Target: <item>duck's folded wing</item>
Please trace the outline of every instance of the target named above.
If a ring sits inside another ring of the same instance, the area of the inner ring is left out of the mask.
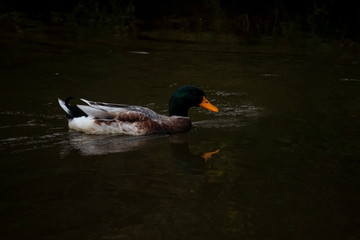
[[[107,111],[101,109],[95,108],[91,106],[81,105],[77,105],[77,107],[78,107],[89,116],[93,118],[100,119],[113,119],[117,116],[112,115]]]
[[[129,105],[113,103],[97,102],[88,100],[81,98],[80,100],[84,102],[90,106],[96,108],[125,108],[129,107]]]
[[[107,119],[112,118],[116,118],[120,115],[127,114],[144,115],[148,117],[153,120],[161,120],[161,115],[158,114],[150,109],[145,107],[129,105],[112,103],[98,102],[81,99],[84,102],[88,104],[88,106],[82,105],[78,105],[79,109],[80,108],[86,113],[91,116],[99,118]]]

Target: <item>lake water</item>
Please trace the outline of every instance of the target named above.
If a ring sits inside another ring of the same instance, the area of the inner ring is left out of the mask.
[[[103,38],[77,34],[11,34],[1,39],[0,88],[0,192],[0,235],[2,239],[347,239],[360,239],[360,57],[320,43],[311,47],[297,47],[247,44],[241,43],[190,43]],[[218,114],[194,107],[189,114],[193,121],[193,129],[182,134],[133,137],[115,135],[101,136],[69,132],[65,115],[57,102],[57,98],[75,97],[98,101],[122,103],[145,106],[166,115],[169,96],[179,87],[187,84],[196,85],[204,90],[209,100],[220,109]],[[214,152],[206,161],[202,154]]]

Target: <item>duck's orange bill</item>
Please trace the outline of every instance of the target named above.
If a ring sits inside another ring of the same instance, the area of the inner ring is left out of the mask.
[[[218,108],[211,104],[205,97],[204,95],[203,100],[200,104],[199,106],[200,106],[206,109],[214,112],[218,112],[219,111]]]

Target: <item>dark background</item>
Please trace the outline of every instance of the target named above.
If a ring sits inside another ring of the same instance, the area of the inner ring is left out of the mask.
[[[57,25],[90,26],[102,27],[107,26],[115,27],[120,32],[139,30],[154,30],[163,29],[178,30],[190,32],[209,32],[230,33],[255,37],[261,37],[265,36],[286,38],[297,37],[300,32],[304,36],[315,36],[330,39],[342,40],[349,39],[357,42],[360,38],[360,25],[358,9],[353,2],[336,0],[328,1],[323,0],[317,1],[304,0],[300,1],[264,0],[241,1],[235,0],[204,0],[200,1],[188,0],[169,0],[165,1],[159,0],[88,0],[35,0],[31,1],[9,0],[3,0],[0,4],[1,23],[2,29],[25,28],[30,25]]]

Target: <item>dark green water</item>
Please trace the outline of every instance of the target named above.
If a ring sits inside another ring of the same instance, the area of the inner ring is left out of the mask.
[[[360,209],[360,58],[320,44],[311,48],[292,48],[236,44],[189,44],[132,40],[97,40],[85,37],[25,36],[20,34],[1,39],[0,88],[0,192],[0,235],[2,239],[350,239],[360,239]],[[185,83],[202,87],[211,102],[219,108],[219,114],[195,108],[189,112],[195,126],[189,132],[175,135],[137,137],[123,136],[91,136],[68,131],[66,117],[56,102],[58,97],[75,96],[97,101],[114,102],[146,106],[166,115],[168,99],[173,92]],[[200,156],[217,149],[221,150],[206,161]]]

